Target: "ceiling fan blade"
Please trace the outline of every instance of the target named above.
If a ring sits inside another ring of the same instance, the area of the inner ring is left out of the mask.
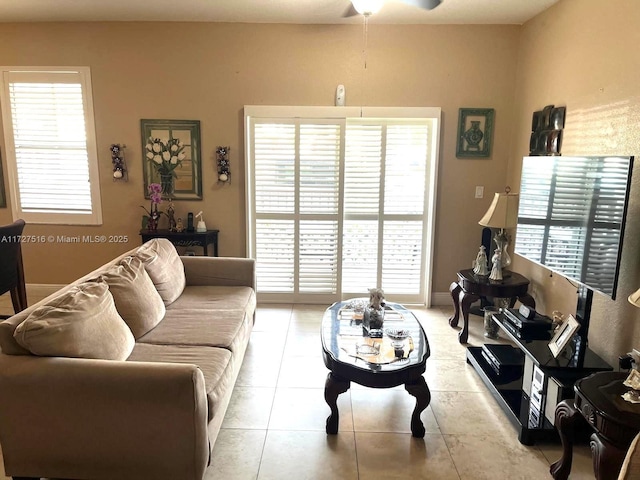
[[[361,14],[357,11],[352,3],[350,3],[350,4],[346,11],[343,13],[342,17],[345,18],[356,16],[360,15]]]
[[[418,7],[423,9],[430,10],[436,8],[441,2],[441,0],[397,0],[402,3]]]

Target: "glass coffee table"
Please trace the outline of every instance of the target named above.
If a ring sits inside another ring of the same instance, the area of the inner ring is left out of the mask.
[[[392,341],[386,333],[382,338],[371,338],[366,335],[359,315],[353,307],[366,299],[354,299],[335,303],[326,310],[322,321],[321,334],[324,364],[330,370],[325,385],[325,399],[332,412],[326,422],[326,434],[334,434],[338,433],[339,414],[337,406],[338,396],[348,390],[351,382],[374,388],[391,388],[403,384],[408,393],[416,398],[416,405],[411,418],[411,430],[414,437],[424,438],[425,429],[420,416],[430,403],[431,395],[423,375],[430,352],[427,337],[421,325],[411,311],[397,303],[385,303],[384,329],[406,329],[410,335],[400,344],[392,345]]]

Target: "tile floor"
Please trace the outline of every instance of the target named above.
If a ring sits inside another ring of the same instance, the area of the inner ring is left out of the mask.
[[[425,328],[431,348],[425,376],[432,394],[431,405],[421,414],[427,433],[423,440],[411,437],[409,421],[415,400],[401,387],[390,389],[372,389],[353,384],[350,390],[339,397],[340,423],[338,436],[327,436],[324,429],[329,410],[323,398],[323,389],[327,371],[322,360],[319,333],[320,322],[325,307],[305,305],[263,305],[258,308],[255,328],[214,453],[213,466],[207,470],[206,480],[229,479],[332,479],[394,479],[477,480],[550,479],[549,464],[561,457],[561,444],[537,444],[529,448],[519,444],[516,432],[465,358],[465,347],[457,342],[457,332],[447,324],[453,308],[411,308]],[[594,478],[588,445],[580,445],[574,452],[573,480]],[[484,343],[481,317],[471,316],[469,343],[475,345]]]
[[[319,329],[324,307],[305,305],[262,305],[258,308],[255,329],[220,433],[214,449],[212,466],[206,472],[205,480],[283,480],[395,479],[476,480],[550,479],[549,464],[561,456],[561,444],[549,443],[527,447],[518,443],[516,432],[474,371],[465,361],[465,347],[457,342],[457,331],[447,324],[452,308],[411,308],[425,328],[431,349],[425,376],[432,394],[431,404],[421,415],[427,431],[424,439],[412,438],[408,423],[414,406],[413,398],[401,387],[390,389],[371,389],[354,384],[351,389],[339,397],[340,423],[338,435],[327,436],[324,429],[329,410],[324,400],[323,389],[327,372],[321,356]],[[579,445],[574,451],[572,480],[594,479],[589,445]],[[481,317],[471,316],[469,343],[476,346],[484,343]],[[0,313],[11,313],[6,295],[0,298]],[[29,297],[30,304],[37,300]]]

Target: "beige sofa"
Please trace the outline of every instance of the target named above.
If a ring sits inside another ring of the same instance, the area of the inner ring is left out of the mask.
[[[179,257],[169,241],[160,238],[128,252],[0,324],[0,438],[6,474],[16,477],[44,477],[70,479],[157,480],[202,479],[245,353],[255,316],[255,265],[252,259],[204,257]]]

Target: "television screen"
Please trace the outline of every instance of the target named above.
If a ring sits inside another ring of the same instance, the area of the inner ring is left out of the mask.
[[[572,280],[614,298],[617,282],[633,157],[604,156],[594,157],[534,156],[523,159],[515,249],[516,253]]]

